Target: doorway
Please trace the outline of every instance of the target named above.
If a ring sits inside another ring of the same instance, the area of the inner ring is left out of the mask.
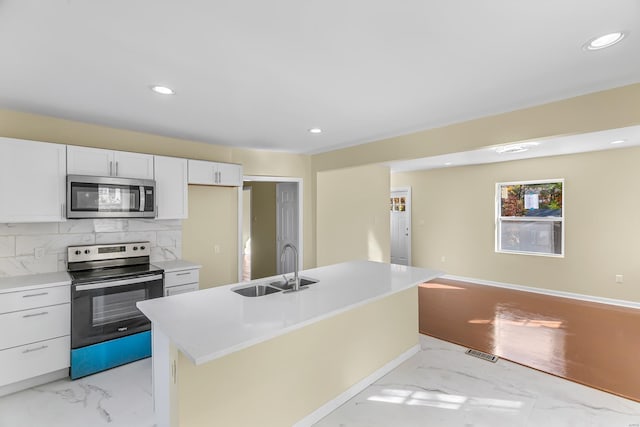
[[[288,250],[282,260],[280,256],[283,247],[288,243],[294,245],[298,251],[298,263],[301,269],[303,259],[302,212],[302,179],[297,178],[245,176],[243,185],[240,189],[239,207],[239,249],[238,275],[240,282],[287,273],[294,271],[294,251]]]
[[[411,187],[399,187],[391,189],[390,198],[390,216],[391,244],[390,257],[391,263],[406,265],[411,265]]]

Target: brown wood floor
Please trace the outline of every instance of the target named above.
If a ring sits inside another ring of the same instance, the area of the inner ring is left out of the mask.
[[[442,279],[419,285],[419,318],[420,332],[431,336],[496,355],[514,362],[640,402],[640,310],[496,287]]]

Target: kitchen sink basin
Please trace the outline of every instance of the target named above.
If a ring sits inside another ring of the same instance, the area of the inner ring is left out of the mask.
[[[275,282],[271,282],[270,285],[284,290],[288,290],[293,288],[293,282],[291,281],[285,282],[285,280],[280,280]],[[310,278],[304,277],[299,277],[301,288],[318,282],[318,280]]]
[[[248,297],[255,297],[262,296],[283,291],[281,289],[271,286],[264,284],[256,284],[258,285],[253,285],[240,288],[232,289],[235,292],[243,296]]]
[[[231,290],[245,297],[257,297],[271,294],[284,291],[289,291],[293,288],[293,284],[291,281],[287,282],[283,279],[266,284],[257,284],[239,287]],[[300,283],[301,289],[305,289],[305,287],[319,281],[317,280],[305,277],[300,277]]]

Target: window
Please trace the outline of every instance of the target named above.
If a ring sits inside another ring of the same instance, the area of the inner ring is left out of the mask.
[[[564,256],[564,211],[563,206],[564,192],[564,179],[503,183],[497,183],[496,188],[496,211],[497,221],[496,252],[559,256]]]

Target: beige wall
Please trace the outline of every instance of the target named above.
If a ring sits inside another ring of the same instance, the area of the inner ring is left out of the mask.
[[[440,269],[450,274],[482,279],[640,302],[640,193],[636,190],[640,177],[640,147],[475,166],[439,169],[430,171],[392,174],[392,186],[412,186],[412,253],[414,265]],[[544,179],[565,178],[565,258],[560,258],[496,253],[494,249],[495,229],[495,186],[496,182]],[[624,274],[624,284],[615,284],[615,274]],[[443,255],[447,261],[440,262]]]
[[[252,210],[251,217],[252,234],[251,251],[251,278],[253,279],[277,275],[276,252],[276,182],[252,182]]]
[[[566,135],[597,131],[640,124],[640,83],[636,84],[568,99],[538,106],[427,130],[371,143],[315,155],[312,160],[314,170],[324,170],[397,160],[410,159],[469,150],[497,144],[561,135]]]
[[[418,344],[418,305],[417,287],[368,304],[202,365],[196,366],[180,352],[178,359],[178,385],[179,427],[197,426],[274,427],[291,426],[378,369]]]
[[[183,258],[203,265],[200,274],[200,289],[214,286],[238,282],[237,231],[238,214],[237,207],[237,188],[208,186],[189,185],[189,218],[183,221]]]
[[[317,265],[321,266],[349,260],[360,259],[389,262],[390,257],[389,168],[382,166],[372,165],[317,173],[317,207],[316,214],[317,230],[316,234],[317,244]]]

